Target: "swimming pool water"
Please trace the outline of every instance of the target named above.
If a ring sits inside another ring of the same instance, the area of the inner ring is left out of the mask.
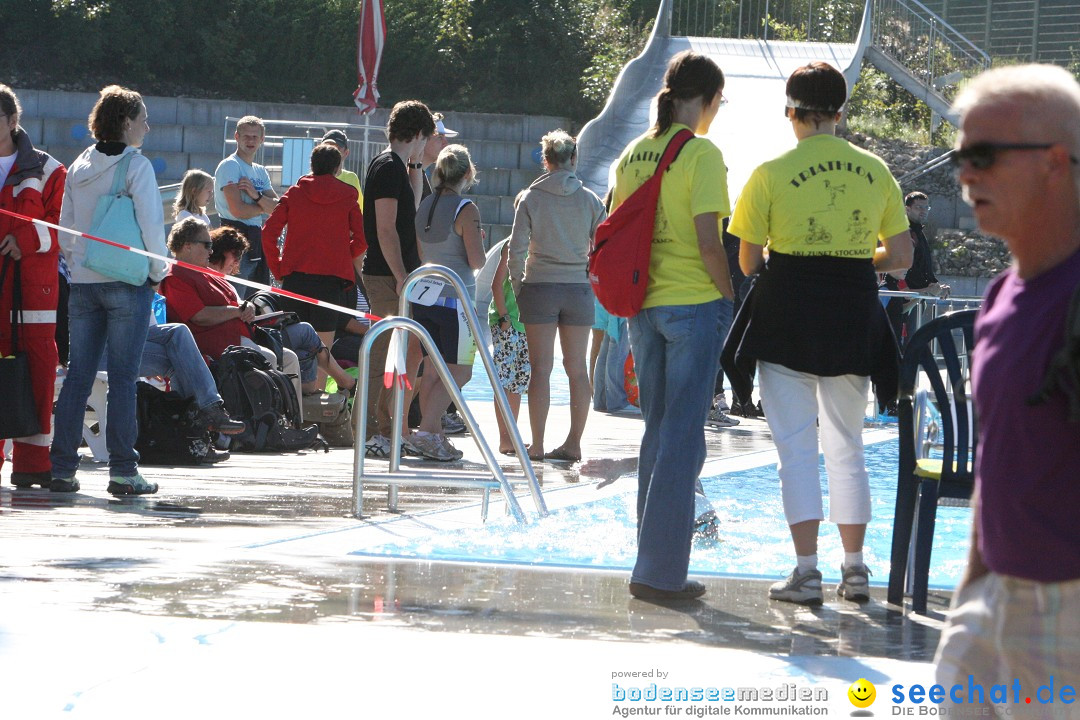
[[[624,478],[617,481],[628,490],[620,495],[555,511],[546,518],[521,527],[504,517],[494,517],[482,528],[440,532],[418,540],[391,542],[356,553],[455,561],[499,562],[557,567],[589,567],[631,570],[636,554],[635,528],[636,479]],[[775,464],[701,479],[720,521],[720,543],[697,542],[691,554],[690,573],[778,578],[787,575],[794,565],[794,554],[783,512]],[[899,441],[893,440],[869,445],[866,449],[874,517],[868,527],[864,554],[875,584],[887,584]],[[934,587],[955,588],[967,559],[971,515],[968,508],[938,508],[930,583]],[[834,524],[824,522],[819,543],[819,568],[827,581],[839,581],[843,550]]]

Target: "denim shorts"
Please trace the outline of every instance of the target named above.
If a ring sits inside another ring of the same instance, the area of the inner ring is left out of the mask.
[[[594,320],[594,297],[589,283],[523,283],[517,295],[520,321],[525,324],[554,324],[592,327]]]

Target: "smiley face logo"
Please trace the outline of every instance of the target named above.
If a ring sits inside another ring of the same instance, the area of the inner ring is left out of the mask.
[[[874,685],[865,679],[860,679],[849,687],[848,694],[849,699],[853,706],[860,708],[867,708],[876,700],[876,691]]]

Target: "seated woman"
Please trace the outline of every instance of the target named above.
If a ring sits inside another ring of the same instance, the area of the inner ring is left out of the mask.
[[[201,353],[216,360],[229,345],[257,346],[252,339],[248,325],[255,317],[254,308],[249,304],[242,305],[231,285],[223,279],[178,266],[173,266],[161,285],[161,294],[166,297],[169,322],[182,322],[190,328]],[[235,272],[247,247],[247,240],[233,228],[223,227],[214,231],[212,237],[207,227],[193,217],[175,224],[169,236],[169,248],[180,261],[197,266],[210,267],[211,249],[218,244],[220,264],[215,269],[227,274]],[[319,392],[316,381],[317,369],[320,365],[344,389],[351,390],[356,383],[331,357],[312,327],[305,323],[298,323],[285,330],[289,347],[285,349],[282,372],[299,377],[298,394]],[[275,365],[278,361],[271,350],[260,349]]]

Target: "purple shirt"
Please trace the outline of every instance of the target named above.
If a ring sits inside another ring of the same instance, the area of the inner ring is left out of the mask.
[[[1067,422],[1065,397],[1057,390],[1046,404],[1030,407],[1025,400],[1038,390],[1053,355],[1063,346],[1066,317],[1071,297],[1080,284],[1080,251],[1055,268],[1027,281],[1019,279],[1011,268],[992,282],[975,325],[976,345],[973,358],[972,377],[979,432],[975,485],[982,501],[977,518],[980,551],[987,567],[994,572],[1041,582],[1059,582],[1080,578],[1080,424]]]

